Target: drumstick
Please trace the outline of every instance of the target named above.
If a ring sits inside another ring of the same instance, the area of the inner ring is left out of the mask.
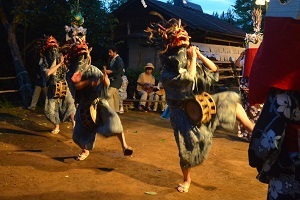
[[[103,66],[103,71],[104,75],[107,75],[106,69],[107,70],[106,66]]]
[[[107,73],[107,69],[106,66],[103,66],[103,80],[105,85],[109,86],[110,83],[108,77]],[[107,79],[108,83],[106,81]]]

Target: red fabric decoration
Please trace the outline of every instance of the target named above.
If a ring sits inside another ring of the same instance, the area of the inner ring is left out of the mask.
[[[243,77],[249,77],[253,62],[253,61],[258,50],[258,48],[248,48],[250,49],[246,49],[245,58],[245,60],[243,72]]]
[[[287,17],[266,17],[265,20],[264,37],[255,57],[251,70],[249,78],[249,91],[248,100],[250,104],[264,103],[271,88],[278,88],[284,90],[295,90],[300,92],[300,20]]]

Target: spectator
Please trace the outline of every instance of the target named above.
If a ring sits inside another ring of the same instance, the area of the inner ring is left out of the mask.
[[[109,68],[106,71],[109,77],[110,81],[110,85],[108,89],[108,95],[109,99],[108,102],[110,106],[114,111],[118,113],[119,111],[119,105],[120,99],[119,94],[119,90],[121,87],[123,79],[122,78],[125,72],[124,65],[122,58],[118,55],[116,47],[112,45],[109,49],[108,53],[111,59]]]
[[[145,67],[144,68],[145,72],[141,73],[138,78],[137,83],[137,87],[138,95],[141,96],[138,108],[140,111],[144,111],[151,110],[149,102],[148,104],[148,108],[146,107],[146,103],[147,99],[152,100],[154,99],[154,91],[153,91],[155,83],[155,79],[153,75],[152,75],[154,67],[152,63],[147,63]]]
[[[123,82],[122,80],[122,84],[120,90],[119,88],[119,93],[120,103],[119,101],[120,107],[119,112],[120,114],[124,113],[123,100],[125,100],[127,97],[127,87],[129,82],[128,81],[127,77],[124,74],[122,77]]]
[[[40,66],[41,66],[42,62],[42,58],[40,58],[39,64],[36,68],[36,79],[34,92],[33,94],[31,103],[29,107],[27,108],[30,110],[35,110],[36,107],[40,97],[41,92],[43,92],[44,100],[45,100],[47,92],[47,88],[46,83],[45,76],[42,76],[42,70]]]
[[[158,103],[160,103],[160,108],[163,113],[166,108],[166,101],[165,103],[166,98],[165,91],[162,84],[161,79],[161,77],[156,87],[155,88],[155,94],[154,98],[155,100],[153,108],[153,111],[157,111]],[[162,71],[162,67],[160,70],[160,74]]]
[[[158,105],[159,103],[160,105],[161,111],[164,111],[166,107],[166,104],[165,99],[166,101],[165,95],[165,91],[163,87],[161,82],[159,82],[155,89],[158,90],[155,93],[154,98],[155,100],[153,108],[153,111],[157,111]]]

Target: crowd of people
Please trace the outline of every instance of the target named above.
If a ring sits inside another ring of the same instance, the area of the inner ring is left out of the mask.
[[[156,86],[156,80],[152,73],[155,67],[152,63],[147,63],[144,67],[144,72],[138,76],[136,90],[139,98],[138,111],[157,111],[159,102],[163,119],[169,119],[171,123],[180,158],[180,166],[183,178],[182,183],[177,186],[178,192],[184,193],[188,192],[192,182],[191,172],[193,167],[200,165],[207,157],[212,144],[212,138],[216,128],[222,128],[228,130],[235,130],[235,124],[239,122],[238,135],[250,141],[249,150],[249,163],[259,171],[258,179],[262,182],[269,184],[268,199],[300,199],[299,162],[299,123],[300,117],[299,110],[299,78],[293,75],[298,66],[292,62],[282,73],[279,69],[285,64],[284,59],[278,58],[278,63],[271,62],[266,64],[263,58],[270,55],[270,44],[282,36],[280,32],[267,39],[263,44],[253,65],[253,71],[251,77],[242,75],[240,90],[240,94],[232,91],[226,91],[210,94],[207,89],[214,81],[218,81],[218,66],[200,52],[199,48],[190,44],[190,36],[179,20],[173,18],[146,30],[153,36],[161,36],[148,38],[153,42],[156,38],[163,38],[161,45],[160,59],[162,67],[159,80]],[[72,59],[59,52],[59,45],[55,38],[51,36],[45,42],[38,67],[35,91],[32,102],[28,109],[33,110],[36,106],[40,91],[46,88],[44,113],[53,124],[55,128],[50,132],[57,135],[60,131],[60,123],[70,118],[73,128],[73,140],[82,150],[76,158],[79,161],[85,160],[95,146],[97,133],[106,137],[117,136],[121,144],[122,150],[125,156],[132,155],[133,149],[127,144],[119,114],[124,112],[122,101],[127,98],[126,90],[128,83],[123,60],[119,55],[115,46],[109,47],[110,64],[102,70],[92,65],[90,52],[85,40],[79,40],[70,46],[77,45]],[[273,34],[269,29],[279,28],[271,17],[266,19],[266,35]],[[270,72],[270,65],[275,69],[266,81],[268,85],[259,84],[259,78],[263,72]],[[235,65],[243,68],[243,61],[246,53],[242,52]],[[70,77],[71,83],[67,80],[67,71],[73,71]],[[296,59],[297,54],[284,55]],[[76,92],[71,94],[69,87],[74,87]],[[280,75],[280,83],[273,81]],[[281,45],[281,49],[291,48]],[[295,34],[300,31],[294,28]],[[288,25],[293,22],[285,21]],[[209,107],[204,111],[203,106]],[[276,48],[271,51],[277,53]],[[294,44],[295,49],[300,47]],[[292,38],[286,38],[287,42]]]
[[[169,23],[168,31],[180,29],[185,35],[179,43],[172,46],[168,45],[161,55],[162,68],[160,81],[155,85],[156,80],[152,73],[155,67],[152,63],[147,63],[144,68],[145,72],[141,73],[137,80],[137,90],[140,97],[138,109],[142,111],[147,111],[151,110],[150,104],[153,100],[152,110],[157,111],[159,99],[161,104],[162,118],[171,120],[176,142],[179,148],[180,164],[183,175],[183,183],[177,187],[179,192],[188,192],[191,182],[191,168],[202,163],[207,156],[211,145],[212,135],[218,126],[227,129],[234,129],[236,119],[240,121],[248,131],[252,132],[254,125],[248,118],[243,108],[239,102],[240,96],[234,92],[224,92],[211,95],[217,109],[215,116],[209,122],[195,122],[183,111],[184,100],[193,98],[205,91],[206,85],[212,84],[203,80],[204,73],[217,73],[218,67],[210,60],[201,54],[198,48],[189,44],[189,36],[177,20],[172,19]],[[46,40],[42,57],[39,66],[42,71],[44,80],[47,80],[47,93],[45,103],[45,115],[55,126],[51,133],[56,134],[60,132],[59,124],[70,117],[73,127],[73,140],[82,150],[75,159],[81,161],[86,159],[95,145],[97,132],[107,137],[117,135],[121,143],[124,155],[131,155],[133,151],[126,141],[121,121],[118,115],[120,111],[120,92],[125,80],[125,91],[128,81],[125,77],[124,64],[114,45],[110,47],[108,53],[111,59],[109,67],[104,66],[102,71],[91,64],[91,57],[86,43],[82,41],[77,47],[81,51],[69,53],[74,57],[67,62],[64,61],[68,58],[59,52],[59,45],[55,38],[51,36]],[[67,71],[72,70],[71,82],[67,82]],[[169,59],[181,59],[177,66],[174,61]],[[75,88],[74,95],[70,91],[69,86]],[[193,143],[185,143],[184,140],[193,140]],[[202,64],[197,63],[195,59],[200,59]],[[193,84],[197,78],[196,88]],[[182,57],[182,53],[188,55]],[[216,74],[210,77],[218,77]],[[74,67],[68,70],[70,66]]]

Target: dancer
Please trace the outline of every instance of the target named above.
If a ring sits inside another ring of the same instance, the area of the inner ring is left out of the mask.
[[[121,143],[124,155],[128,156],[132,155],[133,151],[131,147],[127,145],[120,118],[113,108],[110,107],[107,100],[108,99],[107,92],[110,82],[105,69],[104,70],[104,74],[96,67],[91,64],[90,52],[85,41],[80,41],[81,43],[76,45],[76,50],[78,53],[78,60],[76,65],[77,67],[72,77],[72,81],[74,82],[76,89],[76,98],[79,103],[76,114],[76,124],[73,133],[73,141],[82,149],[81,153],[77,156],[76,160],[81,161],[87,158],[90,152],[94,147],[96,140],[96,132],[106,137],[117,135],[117,136]]]
[[[265,103],[262,111],[253,131],[248,152],[249,162],[250,166],[256,168],[258,172],[257,179],[261,182],[268,184],[267,199],[272,200],[300,200],[300,106],[300,77],[299,56],[300,48],[299,33],[300,35],[299,1],[290,1],[283,3],[271,0],[266,14],[264,28],[264,38],[254,60],[249,79],[249,88],[250,92],[248,96],[250,104]],[[261,74],[268,72],[267,78]]]
[[[240,100],[239,95],[234,92],[224,92],[215,94],[211,96],[215,103],[217,112],[213,115],[207,114],[213,118],[199,123],[193,122],[192,118],[202,114],[198,112],[189,113],[185,106],[188,101],[194,99],[199,94],[203,94],[202,92],[207,91],[212,82],[218,80],[217,66],[210,60],[201,54],[198,48],[194,46],[190,46],[189,38],[188,34],[181,25],[181,20],[172,19],[165,21],[161,15],[162,22],[147,28],[146,32],[150,32],[154,37],[149,39],[152,41],[156,38],[162,39],[163,43],[161,47],[160,59],[163,67],[162,76],[162,80],[166,93],[166,99],[171,115],[170,119],[179,152],[180,164],[183,176],[183,183],[178,185],[177,190],[182,193],[188,192],[191,182],[191,171],[192,167],[199,165],[207,158],[209,150],[211,146],[212,135],[218,126],[227,129],[234,129],[236,118],[241,121],[248,130],[252,131],[254,125],[249,120],[243,108],[239,102]],[[203,62],[203,65],[197,64],[197,58]],[[196,111],[196,106],[189,110]]]
[[[45,114],[48,119],[56,126],[51,132],[53,134],[58,134],[60,131],[60,123],[64,121],[70,117],[72,122],[73,128],[75,124],[74,116],[76,111],[74,100],[71,94],[66,80],[66,76],[67,68],[64,62],[64,57],[59,52],[59,45],[56,39],[52,36],[46,38],[45,46],[44,44],[43,48],[44,50],[41,65],[45,76],[46,76],[48,88],[47,93],[45,104]]]

